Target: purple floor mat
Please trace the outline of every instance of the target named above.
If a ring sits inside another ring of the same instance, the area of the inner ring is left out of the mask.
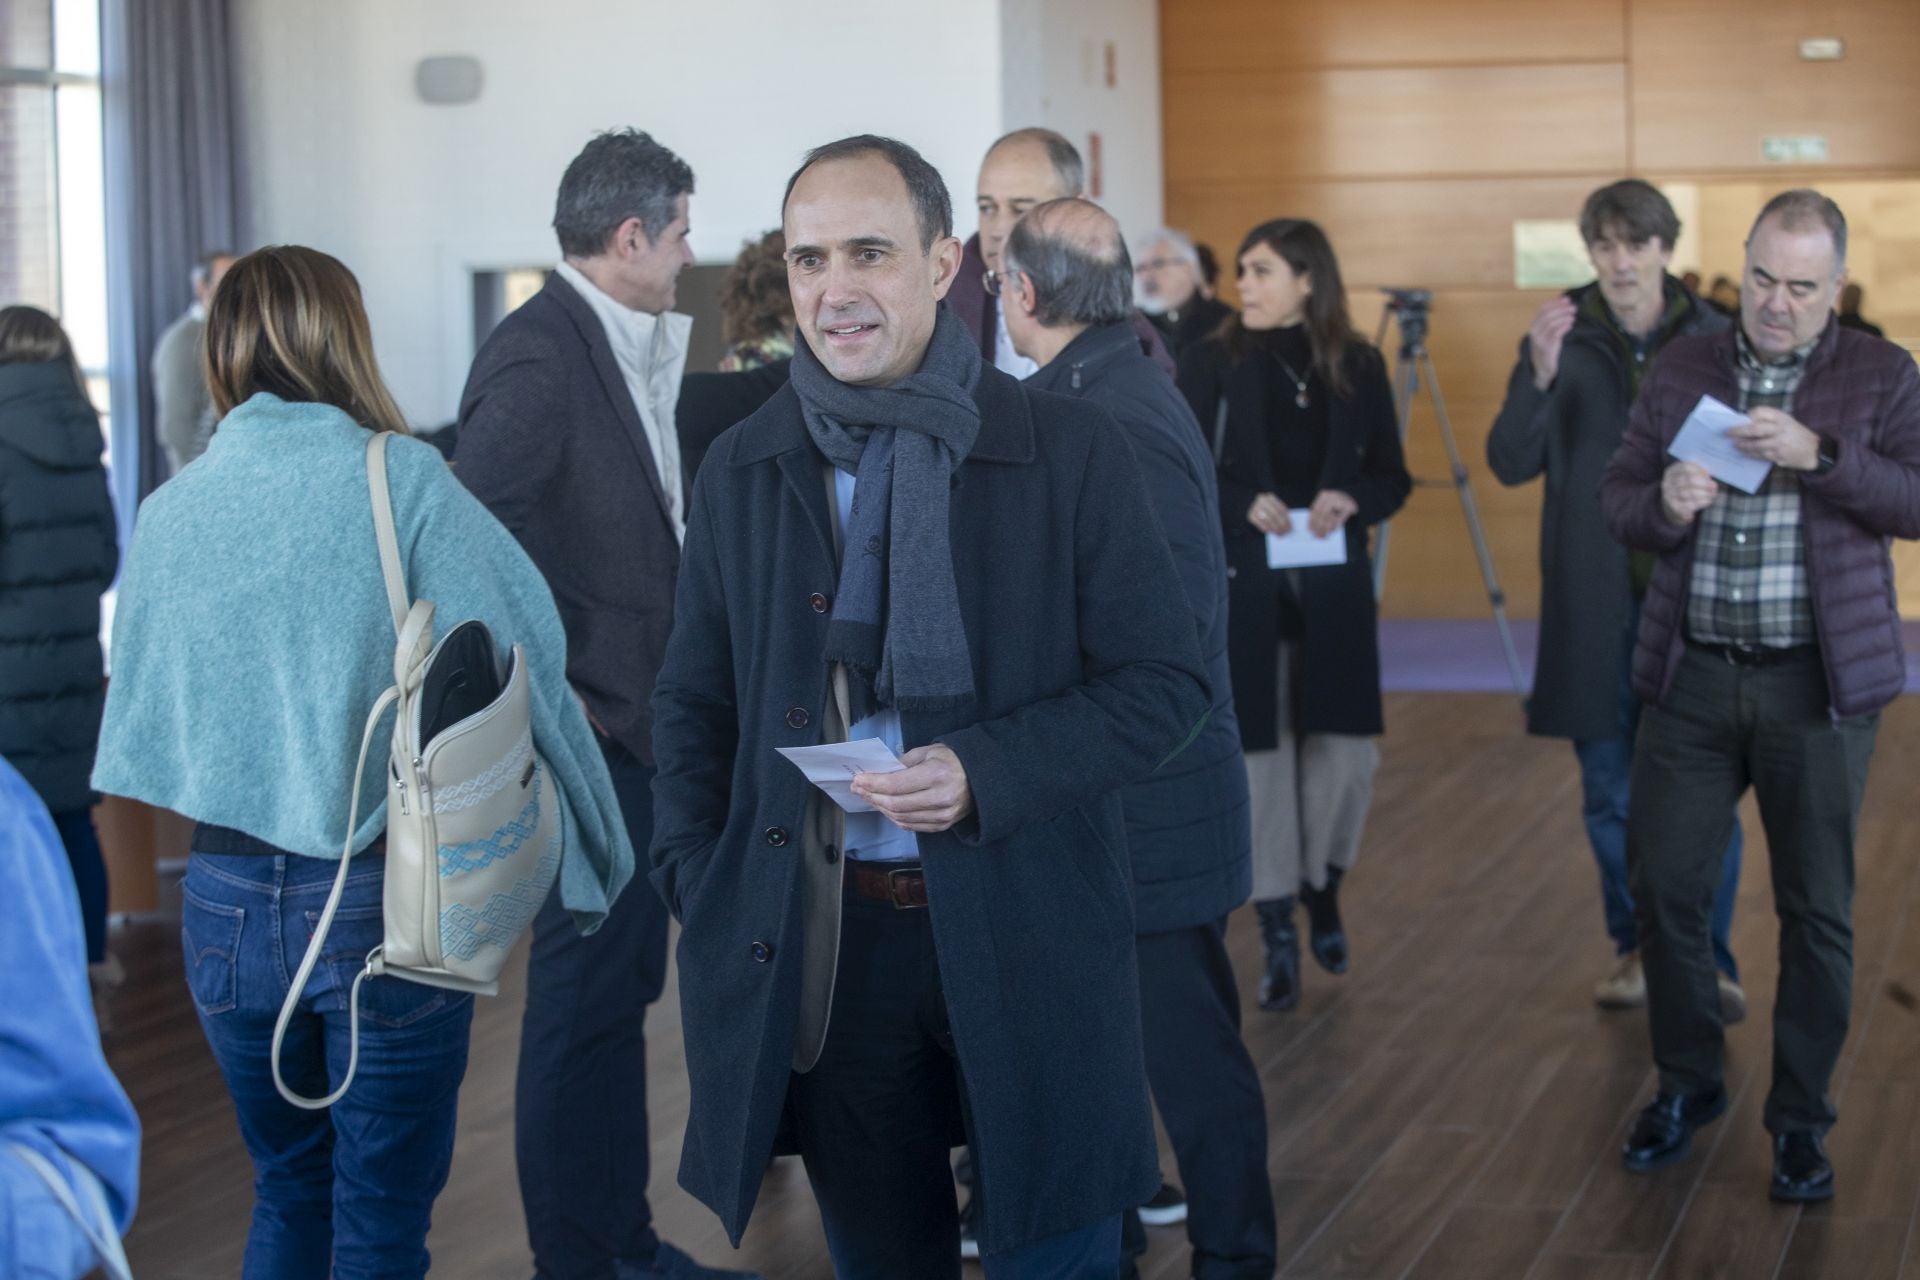
[[[1513,692],[1513,688],[1497,626],[1491,618],[1482,620],[1442,619],[1391,619],[1380,622],[1383,687],[1390,692]],[[1539,625],[1532,621],[1514,621],[1511,626],[1523,677],[1531,685]],[[1920,692],[1920,622],[1910,621],[1902,624],[1908,656],[1907,693]]]

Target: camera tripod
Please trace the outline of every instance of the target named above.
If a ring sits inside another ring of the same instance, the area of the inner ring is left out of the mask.
[[[1388,299],[1374,342],[1383,349],[1389,320],[1397,320],[1401,339],[1392,382],[1403,450],[1410,427],[1414,399],[1425,383],[1451,469],[1452,482],[1461,503],[1514,688],[1524,700],[1528,690],[1506,611],[1506,597],[1499,583],[1475,497],[1445,406],[1438,378],[1425,342],[1429,325],[1431,290],[1384,287]],[[1380,527],[1373,569],[1376,601],[1383,593],[1392,522]]]

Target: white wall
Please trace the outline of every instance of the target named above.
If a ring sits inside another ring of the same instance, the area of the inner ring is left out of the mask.
[[[1064,134],[1087,156],[1089,135],[1097,130],[1102,139],[1102,205],[1115,215],[1130,238],[1160,223],[1164,215],[1157,0],[1001,0],[1001,109],[1005,130],[1041,124]],[[1115,84],[1106,84],[1106,46],[1111,42],[1115,57]],[[971,204],[971,173],[965,188]]]
[[[790,0],[545,0],[235,0],[235,48],[254,241],[306,243],[340,256],[362,280],[382,365],[404,411],[418,424],[451,419],[471,356],[471,270],[552,262],[551,203],[561,171],[594,131],[627,124],[648,130],[694,167],[693,244],[702,261],[728,262],[743,240],[777,224],[781,187],[807,147],[858,131],[892,134],[918,147],[949,181],[960,234],[971,233],[974,181],[983,148],[1007,128],[1046,123],[1082,143],[1093,126],[1105,136],[1108,205],[1129,225],[1158,221],[1160,202],[1156,0],[846,0],[830,5]],[[428,107],[413,96],[413,67],[422,56],[468,53],[484,64],[485,86],[478,102],[460,107]],[[1120,51],[1120,90],[1101,89],[1097,48],[1111,37]],[[1002,72],[1004,48],[1030,59]],[[1004,40],[1002,27],[1018,23],[1023,35]]]
[[[980,153],[999,131],[998,0],[944,0],[939,6],[845,0],[817,19],[780,0],[618,3],[578,0],[236,0],[236,49],[255,240],[306,243],[340,256],[362,280],[384,372],[409,418],[424,425],[451,419],[471,356],[471,269],[552,262],[557,253],[550,227],[555,187],[567,162],[596,130],[625,125],[646,129],[685,158],[697,173],[692,215],[694,248],[703,260],[728,261],[744,239],[778,224],[783,183],[807,147],[858,131],[890,133],[917,146],[954,186],[958,220],[969,228],[973,177]],[[484,65],[486,85],[478,102],[461,107],[427,107],[412,92],[414,63],[435,54],[471,54]]]

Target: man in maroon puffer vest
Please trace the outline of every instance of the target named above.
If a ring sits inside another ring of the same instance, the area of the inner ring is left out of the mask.
[[[1763,1119],[1774,1140],[1773,1199],[1804,1202],[1831,1198],[1835,1180],[1820,1140],[1836,1119],[1828,1085],[1849,1026],[1854,837],[1880,710],[1904,688],[1904,653],[1888,544],[1892,537],[1920,538],[1920,372],[1902,347],[1837,325],[1832,305],[1845,280],[1846,222],[1837,205],[1817,192],[1797,189],[1777,196],[1762,210],[1748,238],[1740,320],[1731,332],[1674,339],[1648,374],[1623,443],[1601,480],[1601,507],[1612,534],[1630,547],[1658,553],[1632,664],[1636,691],[1648,703],[1633,770],[1628,870],[1638,907],[1659,1092],[1636,1120],[1622,1153],[1630,1172],[1660,1168],[1684,1157],[1693,1130],[1724,1113],[1721,1020],[1709,934],[1709,907],[1735,804],[1750,784],[1760,803],[1781,930],[1773,1074]],[[1699,463],[1670,459],[1666,450],[1705,394],[1748,416],[1727,435],[1740,452],[1773,465],[1755,494],[1722,485]]]

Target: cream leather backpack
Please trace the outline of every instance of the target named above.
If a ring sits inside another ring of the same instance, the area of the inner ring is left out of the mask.
[[[345,1095],[357,1068],[359,987],[367,978],[394,977],[465,992],[496,995],[498,975],[514,942],[532,921],[557,877],[563,850],[563,826],[550,772],[533,747],[527,669],[517,644],[502,669],[488,629],[476,619],[460,623],[434,644],[434,603],[409,597],[395,531],[386,468],[387,432],[374,432],[367,446],[367,470],[381,563],[396,632],[393,685],[374,703],[363,732],[340,870],[275,1026],[271,1067],[279,1094],[298,1107],[321,1110]],[[396,707],[389,761],[383,944],[370,952],[350,991],[350,1058],[345,1079],[325,1098],[303,1098],[285,1084],[279,1067],[283,1037],[322,949],[346,883],[367,751],[387,707]]]

